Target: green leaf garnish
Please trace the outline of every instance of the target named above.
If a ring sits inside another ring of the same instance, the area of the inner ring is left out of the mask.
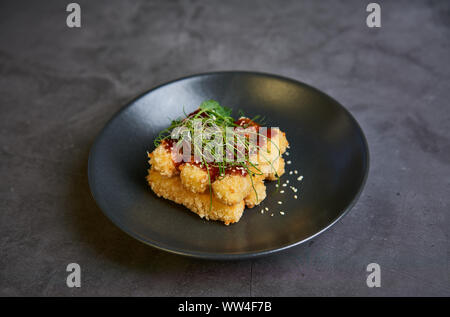
[[[230,117],[232,113],[232,109],[220,105],[217,101],[213,100],[209,100],[202,102],[202,104],[198,107],[202,110],[207,111],[211,111],[220,116],[225,117]]]

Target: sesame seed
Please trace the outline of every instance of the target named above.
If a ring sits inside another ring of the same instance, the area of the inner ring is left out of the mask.
[[[267,207],[265,207],[265,210],[268,211],[270,209]]]
[[[271,217],[274,215],[272,212]]]
[[[285,183],[281,185],[284,187],[286,187],[288,185]]]
[[[297,195],[294,195],[294,199],[297,199]]]
[[[284,212],[280,211],[280,214],[282,215],[286,214]]]
[[[290,160],[288,161],[287,162],[288,165],[292,163],[291,162]]]
[[[284,190],[281,190],[280,193],[284,193]]]
[[[289,184],[289,180],[286,180],[286,184]]]
[[[294,173],[291,171],[290,170],[289,175],[292,175]]]
[[[295,172],[293,173],[298,174],[298,171],[296,170],[293,171]]]
[[[261,214],[265,213],[264,212],[263,208],[261,211]]]
[[[279,203],[281,206],[282,202],[283,201],[278,201],[278,205]]]
[[[289,152],[286,151],[285,153],[288,157],[289,156]]]
[[[279,187],[279,185],[277,184],[274,186]]]
[[[301,181],[303,178],[303,176],[300,176],[296,179],[299,181]]]

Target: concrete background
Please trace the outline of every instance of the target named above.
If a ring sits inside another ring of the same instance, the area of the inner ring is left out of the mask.
[[[1,1],[0,6],[0,176],[0,295],[48,295],[67,296],[89,295],[288,296],[315,295],[450,295],[449,253],[450,155],[450,90],[449,79],[450,9],[448,1],[382,1],[382,28],[370,29],[365,25],[367,1],[80,1],[82,12],[82,28],[72,30],[65,25],[67,1]],[[371,153],[371,170],[365,190],[353,210],[330,230],[306,244],[271,257],[239,262],[217,262],[188,259],[156,250],[132,239],[107,220],[91,198],[86,176],[88,152],[94,139],[108,119],[129,100],[156,85],[186,75],[213,70],[255,70],[288,76],[316,86],[344,104],[358,120],[367,136]],[[66,264],[78,262],[82,269],[82,288],[66,288]],[[366,266],[373,261],[381,265],[382,288],[371,289],[366,286]]]

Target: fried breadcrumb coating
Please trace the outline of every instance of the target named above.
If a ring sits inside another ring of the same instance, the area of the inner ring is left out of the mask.
[[[212,188],[215,196],[220,200],[228,205],[232,205],[237,203],[245,198],[248,194],[252,187],[251,184],[250,178],[248,175],[244,176],[237,174],[231,174],[229,175],[225,175],[223,179],[218,179],[212,183]]]
[[[180,177],[168,177],[161,174],[157,171],[151,168],[146,179],[157,196],[162,197],[183,205],[203,218],[210,220],[218,220],[223,221],[226,225],[237,222],[241,217],[245,208],[245,204],[243,200],[233,205],[229,205],[225,204],[215,197],[212,197],[212,209],[211,206],[211,197],[209,192],[201,193],[194,193],[188,190],[182,185]]]
[[[197,166],[190,164],[184,164],[180,166],[180,177],[182,185],[187,189],[194,193],[201,193],[205,192],[209,184],[209,180],[207,171]]]
[[[265,186],[263,181],[254,184],[254,186],[255,190],[251,190],[244,200],[247,207],[252,208],[255,206],[260,204],[266,197],[266,186]]]
[[[258,165],[258,168],[264,173],[265,177],[265,179],[270,180],[276,180],[285,173],[285,163],[284,158],[280,157],[271,164],[267,163],[265,163]]]
[[[162,175],[170,177],[179,174],[179,172],[173,160],[171,151],[165,148],[164,145],[159,145],[153,152],[148,155],[150,159],[149,163],[154,169],[162,174]]]

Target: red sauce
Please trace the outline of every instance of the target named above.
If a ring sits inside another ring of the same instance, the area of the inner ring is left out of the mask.
[[[170,138],[162,141],[162,144],[166,150],[170,151],[172,154],[172,150],[174,146],[177,141],[178,140],[175,140]],[[182,161],[178,162],[176,162],[173,158],[173,153],[172,155],[172,159],[174,164],[177,169],[179,169],[180,165],[185,162]]]
[[[190,118],[194,116],[200,112],[201,110],[200,108],[192,112],[188,115],[187,114],[187,118],[185,119]],[[201,117],[206,117],[209,116],[205,113],[202,113],[198,116]]]
[[[270,139],[277,134],[279,130],[277,129],[271,128],[267,128],[265,131],[265,136],[263,135],[259,135],[258,140],[258,145],[260,146],[264,145],[266,141],[266,136],[268,140],[269,139]],[[258,133],[263,133],[261,130],[261,127],[258,127]]]
[[[258,135],[257,146],[261,146],[265,144],[266,139],[263,135],[259,135],[259,133],[263,133],[262,131],[260,132],[260,130],[264,127],[262,127],[257,123],[248,118],[244,117],[241,118],[235,121],[235,124],[245,129],[254,127],[255,128]],[[278,129],[265,128],[265,132],[266,136],[270,139],[278,133]]]
[[[164,139],[162,142],[163,145],[165,149],[170,150],[172,149],[176,140],[172,139],[168,138],[170,139]]]
[[[242,117],[234,122],[235,124],[244,128],[251,127],[260,127],[260,125],[248,118],[244,117]]]

